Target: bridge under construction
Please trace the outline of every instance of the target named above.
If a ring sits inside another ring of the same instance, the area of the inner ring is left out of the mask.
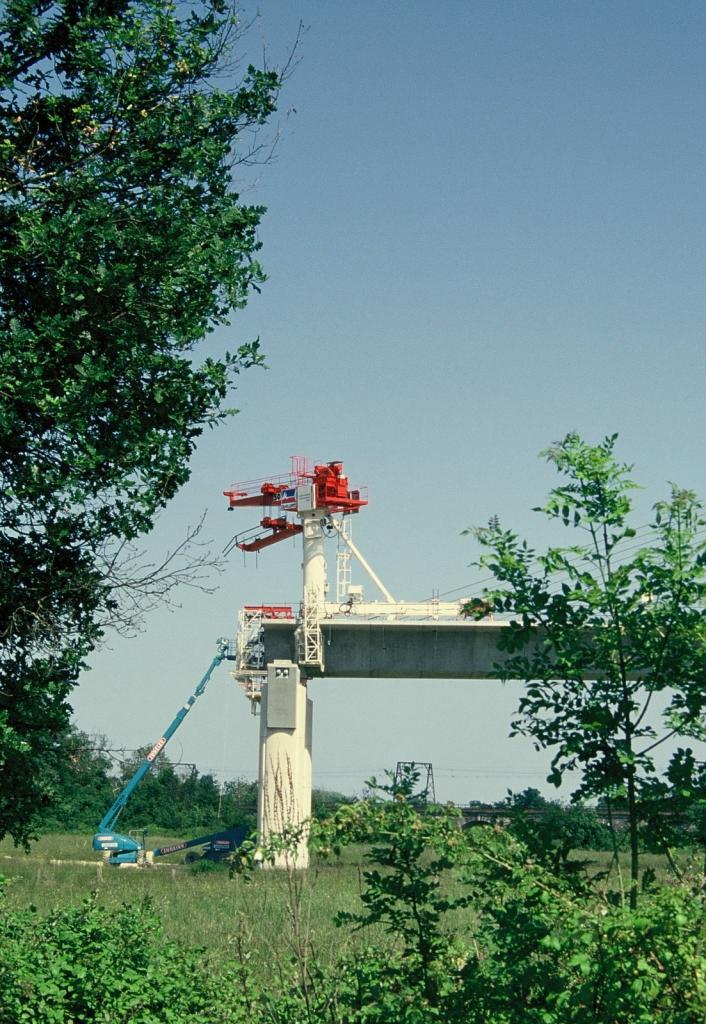
[[[308,863],[305,824],[311,812],[313,706],[307,692],[308,678],[371,678],[486,679],[494,675],[504,656],[498,649],[498,637],[510,624],[493,620],[480,601],[473,599],[485,616],[478,621],[463,614],[469,597],[455,601],[397,602],[352,541],[350,521],[367,503],[366,489],[350,487],[341,462],[314,464],[295,456],[290,474],[236,484],[225,493],[230,509],[259,508],[265,511],[257,526],[236,535],[230,545],[246,552],[256,552],[293,536],[303,536],[303,582],[301,603],[297,609],[287,605],[246,605],[241,612],[234,654],[234,675],[260,714],[258,829],[261,839],[286,831],[299,831],[298,847],[281,858],[302,867]],[[351,558],[361,566],[380,593],[381,600],[365,601],[362,586],[352,583]],[[335,601],[330,601],[325,550],[330,538],[337,542]]]

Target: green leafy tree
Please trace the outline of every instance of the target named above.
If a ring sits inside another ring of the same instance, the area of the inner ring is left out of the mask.
[[[150,770],[132,794],[120,817],[120,827],[124,829],[146,828],[151,831],[155,829],[181,833],[192,829],[208,830],[226,826],[218,818],[219,789],[212,775],[200,775],[194,767],[184,776],[165,755],[161,754],[155,760]],[[121,764],[119,776],[113,779],[113,794],[99,816],[103,815],[116,795],[132,777],[151,747],[146,746],[137,750]]]
[[[219,818],[219,786],[212,774],[201,774],[194,768],[181,782],[180,795],[183,807],[183,816],[179,826],[181,830],[199,826],[202,824],[218,826],[222,824]]]
[[[224,821],[233,826],[242,825],[248,827],[251,832],[256,829],[257,811],[258,785],[256,781],[250,781],[242,779],[226,780],[222,790],[221,814]]]
[[[132,794],[120,817],[120,827],[125,830],[146,828],[150,831],[159,830],[180,833],[184,838],[204,832],[216,831],[242,825],[253,831],[256,825],[257,783],[240,779],[230,780],[220,787],[212,774],[200,774],[194,766],[185,775],[163,752],[155,760],[150,770]],[[106,812],[117,795],[130,780],[148,752],[150,745],[136,750],[120,763],[119,772],[108,779],[108,793],[88,825],[93,828]],[[75,817],[77,806],[68,798],[75,793],[72,788],[64,800]],[[102,755],[94,753],[94,757],[100,759]]]
[[[366,857],[370,865],[363,873],[365,888],[360,897],[364,908],[358,913],[342,912],[336,917],[339,925],[352,924],[358,928],[377,925],[401,942],[401,962],[386,963],[376,972],[375,985],[379,984],[386,973],[403,974],[416,1001],[421,1000],[425,1006],[437,1004],[447,984],[443,964],[454,955],[454,934],[448,923],[450,912],[468,906],[469,899],[465,894],[450,892],[444,883],[466,848],[457,810],[453,806],[441,807],[429,806],[421,813],[414,794],[418,791],[419,771],[405,765],[387,784],[379,784],[374,778],[368,783],[373,799],[339,807],[337,813],[312,828],[312,841],[323,855],[351,841],[363,841],[370,845]],[[410,1021],[425,1019],[423,1014],[417,1017],[411,1007]]]
[[[233,88],[222,75],[236,37],[234,12],[225,0],[206,0],[186,5],[153,0],[8,0],[0,10],[0,669],[0,831],[26,843],[36,813],[49,797],[47,786],[67,721],[67,697],[105,622],[120,618],[136,599],[122,558],[126,545],[152,528],[156,515],[189,477],[189,460],[199,435],[231,412],[223,405],[239,371],[261,361],[256,342],[219,357],[199,358],[195,347],[263,281],[256,231],[264,208],[242,204],[233,186],[233,165],[252,158],[258,146],[254,134],[273,112],[281,78],[275,71],[250,67]]]
[[[532,856],[556,873],[576,872],[585,867],[585,860],[571,859],[571,854],[581,850],[610,848],[610,836],[594,809],[578,803],[566,806],[557,801],[545,799],[535,788],[531,787],[519,793],[510,793],[505,801],[495,806],[507,808],[510,820],[510,830],[527,848]]]
[[[323,820],[335,813],[339,807],[353,802],[353,798],[346,796],[340,792],[317,788],[312,789],[312,817],[319,820]]]
[[[173,764],[163,753],[155,759],[149,771],[132,794],[120,817],[120,825],[121,829],[158,828],[170,831],[179,829],[182,818],[182,803],[180,799],[183,784],[178,777]],[[132,756],[121,764],[119,777],[114,780],[115,796],[131,778],[150,750],[149,745],[135,751]]]
[[[706,852],[706,763],[696,760],[693,749],[679,747],[674,753],[662,778],[654,780],[650,788],[650,801],[646,808],[645,825],[642,831],[642,842],[646,850],[665,853],[675,874],[681,878],[682,872],[672,853],[672,848],[701,846]]]
[[[641,544],[630,521],[631,467],[618,463],[614,454],[616,434],[593,446],[572,432],[544,454],[563,478],[540,512],[577,533],[577,542],[538,554],[514,533],[503,528],[497,520],[474,533],[485,550],[480,563],[491,570],[499,585],[485,596],[496,611],[512,613],[511,625],[502,631],[499,644],[509,658],[498,670],[500,677],[526,680],[513,731],[532,736],[538,747],[554,749],[549,780],[559,786],[566,771],[579,771],[581,780],[576,795],[625,800],[628,813],[631,856],[631,902],[636,902],[639,873],[639,822],[649,811],[660,784],[654,761],[655,750],[674,736],[702,736],[701,718],[706,702],[706,617],[704,613],[706,545],[700,536],[706,523],[694,493],[673,486],[670,497],[655,506],[653,523]],[[657,694],[663,699],[662,728],[657,730],[651,705]]]
[[[112,762],[102,750],[96,748],[91,737],[72,726],[60,737],[61,757],[57,759],[50,782],[50,802],[42,816],[42,828],[61,831],[92,830],[113,801],[111,774]]]

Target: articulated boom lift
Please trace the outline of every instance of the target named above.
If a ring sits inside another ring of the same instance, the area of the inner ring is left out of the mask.
[[[225,659],[230,658],[228,641],[222,638],[218,642],[218,650],[209,667],[192,694],[179,710],[161,737],[153,746],[100,822],[92,843],[94,850],[103,852],[107,863],[114,866],[150,864],[157,857],[204,844],[204,858],[217,859],[238,847],[246,837],[247,832],[245,828],[230,829],[171,844],[152,850],[145,850],[135,838],[114,830],[119,815],[135,789],[154,764],[155,760],[179,727],[196,701],[204,692],[214,671]]]

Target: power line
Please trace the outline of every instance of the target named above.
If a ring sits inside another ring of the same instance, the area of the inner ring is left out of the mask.
[[[631,537],[626,537],[615,545],[613,551],[618,553],[618,557],[621,558],[631,551],[637,550],[645,546],[642,542],[632,543],[625,547],[621,546],[629,541],[634,541],[635,537],[659,533],[658,529],[650,524],[642,524]],[[436,598],[440,598],[465,591],[472,591],[489,583],[497,582],[497,578],[494,574],[468,581],[469,582],[442,592],[437,592],[423,600],[430,601]],[[574,557],[567,558],[567,562],[573,565],[583,562],[592,563],[591,557],[584,554],[577,553]],[[559,568],[546,574],[548,578],[566,573],[567,569]],[[706,534],[706,526],[694,531],[693,537],[698,537]],[[541,564],[538,558],[529,563],[529,568],[540,568]],[[615,564],[620,565],[625,563],[617,560]],[[656,545],[647,545],[648,548]]]
[[[489,575],[469,582],[465,584],[437,594],[436,597],[442,597],[468,589],[475,588],[489,582],[494,582],[497,578],[493,575]],[[644,524],[637,528],[635,534],[630,538],[624,538],[624,540],[633,539],[637,535],[656,531],[650,524]],[[587,560],[585,555],[577,555],[567,561],[578,562],[582,560]],[[529,565],[539,567],[540,563],[538,559],[534,559]],[[555,570],[554,572],[559,573],[566,570]]]

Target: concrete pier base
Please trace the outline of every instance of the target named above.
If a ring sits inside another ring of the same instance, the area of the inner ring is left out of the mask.
[[[267,679],[262,688],[261,704],[258,803],[258,834],[265,845],[274,834],[294,836],[293,846],[275,855],[274,863],[265,861],[262,866],[306,868],[309,864],[307,823],[311,814],[312,766],[311,754],[312,738],[312,702],[307,695],[306,679],[302,678],[298,666],[291,661],[277,660],[267,665]]]

